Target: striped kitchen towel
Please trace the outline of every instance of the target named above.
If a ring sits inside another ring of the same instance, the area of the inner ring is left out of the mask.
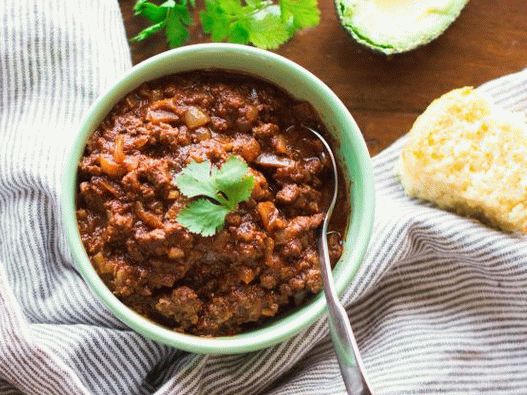
[[[324,319],[289,341],[257,353],[229,356],[209,356],[189,354],[152,342],[126,328],[97,301],[73,266],[59,219],[60,178],[65,153],[72,144],[81,116],[96,96],[132,66],[118,3],[114,0],[1,0],[0,5],[0,394],[61,394],[343,394],[344,390]],[[505,234],[405,196],[392,170],[401,147],[400,141],[374,159],[377,193],[377,215],[372,241],[365,262],[344,298],[376,394],[526,394],[527,390],[527,248],[526,238]],[[527,71],[496,80],[482,87],[502,105],[519,110],[527,109]]]

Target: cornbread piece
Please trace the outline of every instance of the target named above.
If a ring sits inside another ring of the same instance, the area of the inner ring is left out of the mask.
[[[507,231],[527,232],[527,126],[524,115],[504,110],[491,103],[485,96],[469,87],[451,91],[433,102],[416,121],[408,135],[408,140],[401,154],[398,169],[403,186],[408,195],[433,202],[442,208],[449,209],[461,214],[477,218]]]

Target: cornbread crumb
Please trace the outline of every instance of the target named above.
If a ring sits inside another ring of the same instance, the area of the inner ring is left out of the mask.
[[[398,171],[403,187],[408,195],[433,202],[442,208],[476,218],[507,231],[527,233],[527,124],[523,114],[504,110],[491,103],[490,99],[470,87],[464,87],[450,92],[432,102],[423,114],[419,116],[408,135],[408,140],[403,149],[398,164]]]

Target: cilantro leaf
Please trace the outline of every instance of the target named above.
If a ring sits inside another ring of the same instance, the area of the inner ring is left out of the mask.
[[[227,186],[224,186],[222,190],[226,197],[229,205],[232,209],[236,208],[237,204],[244,201],[248,200],[250,198],[255,182],[254,177],[250,176],[246,176],[237,182]]]
[[[164,28],[166,24],[165,21],[163,21],[156,24],[150,26],[144,29],[131,39],[132,42],[137,42],[142,41],[148,38],[152,35],[158,32]]]
[[[206,237],[214,235],[224,224],[225,217],[230,210],[222,205],[215,204],[203,197],[192,202],[182,209],[176,218],[178,222],[192,232]]]
[[[161,7],[146,0],[139,0],[135,5],[133,11],[134,11],[134,15],[138,16],[139,15],[144,17],[152,22],[157,23],[164,21],[167,12],[166,8]]]
[[[293,17],[293,24],[295,29],[299,29],[317,26],[320,22],[320,11],[318,7],[317,0],[281,0],[280,5],[281,13],[283,18]]]
[[[190,198],[198,196],[203,196],[211,199],[201,198],[192,202],[185,207],[176,218],[178,222],[192,232],[206,236],[210,236],[223,226],[225,215],[237,208],[238,204],[249,199],[255,184],[254,176],[250,175],[248,165],[239,157],[231,156],[219,169],[211,165],[209,160],[199,163],[193,161],[175,176],[174,180],[181,193]]]
[[[195,160],[185,167],[175,178],[175,183],[181,193],[190,198],[198,196],[206,196],[215,199],[217,191],[215,186],[213,177],[211,176],[212,166],[210,161],[207,160],[198,164]]]
[[[265,49],[276,49],[291,38],[291,34],[286,25],[278,13],[273,13],[273,8],[269,7],[267,9],[256,14],[252,17],[249,23],[249,40],[256,46]]]
[[[208,1],[214,2],[220,5],[223,10],[228,14],[232,15],[239,14],[244,12],[244,8],[241,3],[240,0],[210,0]],[[246,3],[250,4],[251,2],[250,1],[246,2]],[[256,0],[260,3],[262,2],[258,0]]]
[[[249,36],[247,24],[242,21],[241,21],[230,24],[229,29],[228,37],[230,42],[240,44],[248,44],[249,40]]]
[[[232,209],[236,207],[238,203],[249,199],[254,185],[254,177],[247,175],[249,169],[245,161],[235,156],[231,156],[222,166],[217,173],[214,181],[217,189],[228,199],[223,203]]]
[[[245,177],[248,171],[248,166],[245,161],[236,156],[231,156],[221,167],[217,172],[215,180],[217,187],[221,190],[227,186],[231,184],[235,184],[242,180],[243,177]]]
[[[208,34],[210,34],[213,41],[223,41],[229,34],[229,21],[224,10],[218,2],[207,0],[205,2],[205,10],[201,11],[199,15],[203,31]]]
[[[168,0],[159,5],[147,0],[138,0],[134,7],[134,15],[144,17],[155,24],[146,28],[130,40],[135,42],[144,40],[165,28],[165,34],[169,47],[176,47],[185,43],[189,37],[189,26],[193,23],[188,4],[189,0]],[[194,1],[190,0],[190,4],[194,6]]]
[[[177,4],[168,10],[166,20],[166,30],[165,32],[169,46],[173,48],[181,45],[187,41],[189,37],[188,27],[191,23],[191,18],[189,10],[185,5]]]

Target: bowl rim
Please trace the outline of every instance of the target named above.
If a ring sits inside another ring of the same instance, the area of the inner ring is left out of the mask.
[[[187,57],[200,52],[215,53],[229,51],[245,55],[245,59],[252,55],[255,59],[263,57],[272,62],[299,74],[317,89],[318,94],[322,96],[343,115],[351,131],[350,139],[353,145],[362,185],[360,213],[353,212],[349,223],[358,221],[360,230],[353,241],[352,254],[335,280],[337,293],[341,295],[353,279],[361,264],[371,236],[374,214],[374,186],[371,159],[359,128],[348,110],[332,90],[313,74],[293,61],[274,53],[243,45],[211,43],[191,45],[170,50],[152,57],[134,66],[114,84],[100,95],[84,115],[65,159],[60,200],[62,204],[62,222],[75,267],[80,273],[91,290],[118,319],[137,332],[155,341],[189,352],[209,354],[232,354],[255,351],[271,346],[286,340],[312,324],[322,315],[326,308],[325,299],[321,293],[315,296],[311,302],[301,307],[296,311],[278,318],[273,323],[234,336],[214,337],[204,337],[176,332],[144,317],[122,303],[106,286],[93,267],[83,246],[77,226],[75,201],[78,164],[83,152],[87,138],[93,131],[89,126],[91,119],[103,111],[107,114],[116,102],[109,106],[108,98],[128,84],[138,80],[143,73],[156,64],[181,57]],[[142,77],[141,81],[148,81]]]

